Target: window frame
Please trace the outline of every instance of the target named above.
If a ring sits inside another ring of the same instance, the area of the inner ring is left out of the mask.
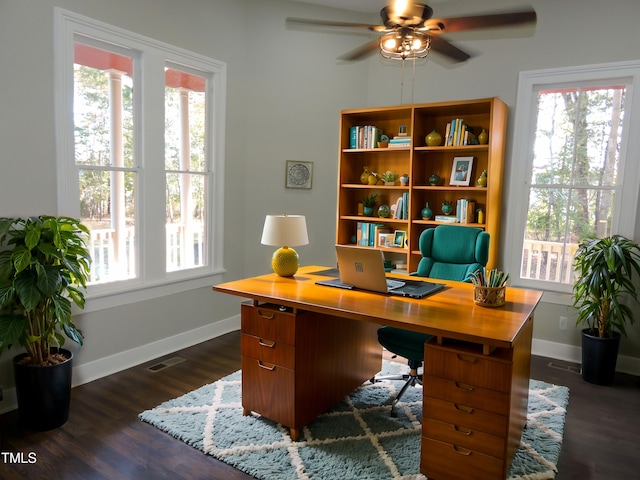
[[[74,58],[73,45],[78,36],[100,45],[112,45],[134,58],[134,110],[137,114],[134,130],[134,164],[137,174],[136,233],[138,272],[137,278],[88,286],[84,311],[92,311],[204,287],[220,281],[223,272],[224,212],[224,153],[226,97],[226,64],[60,8],[54,7],[54,89],[57,145],[56,152],[58,196],[58,212],[79,218],[80,212],[78,183],[74,152],[75,146],[73,108],[74,83],[73,70]],[[207,159],[209,178],[207,188],[207,266],[167,272],[165,266],[165,189],[154,187],[165,183],[164,114],[156,115],[159,109],[164,112],[165,67],[167,63],[178,65],[201,72],[207,79],[207,100],[206,121],[210,123],[206,135]],[[162,238],[160,242],[154,242],[153,238]]]
[[[586,83],[606,83],[624,80],[627,87],[625,95],[625,113],[623,124],[619,177],[625,179],[621,184],[621,194],[616,196],[611,228],[611,233],[633,238],[637,229],[637,219],[640,184],[640,169],[634,153],[640,151],[640,138],[629,133],[640,129],[640,96],[634,91],[640,89],[640,61],[633,61],[520,72],[519,76],[513,142],[509,194],[507,203],[509,210],[508,221],[509,231],[518,233],[509,236],[505,249],[505,262],[512,275],[512,285],[521,287],[545,290],[545,300],[554,303],[570,305],[572,286],[555,282],[520,278],[521,264],[533,162],[533,148],[535,140],[535,124],[537,116],[537,95],[539,90],[570,84],[582,86]]]

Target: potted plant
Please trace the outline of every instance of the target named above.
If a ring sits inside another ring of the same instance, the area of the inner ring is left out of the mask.
[[[371,194],[361,199],[363,207],[363,212],[365,216],[372,216],[374,212],[374,208],[377,202],[378,194]]]
[[[385,184],[386,185],[394,185],[399,176],[397,173],[389,170],[388,170],[382,174],[381,178]]]
[[[634,323],[634,315],[632,309],[624,302],[629,298],[638,301],[636,289],[632,277],[634,272],[640,276],[640,245],[620,235],[596,239],[588,238],[580,243],[574,259],[577,277],[573,287],[573,306],[578,309],[577,324],[587,326],[582,331],[582,376],[587,382],[605,385],[613,382],[621,334],[626,335],[625,325]]]
[[[67,421],[70,400],[72,352],[62,349],[66,336],[81,346],[83,341],[82,334],[72,321],[72,304],[84,308],[84,289],[89,278],[91,258],[85,242],[90,232],[79,220],[67,217],[38,216],[26,218],[0,218],[0,353],[14,345],[21,345],[27,351],[14,357],[14,369],[20,421],[25,426],[39,430],[46,430],[60,426]]]

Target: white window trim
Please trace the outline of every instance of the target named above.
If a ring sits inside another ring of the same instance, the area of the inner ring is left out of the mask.
[[[157,269],[153,275],[148,275],[152,262],[140,254],[139,275],[136,279],[91,286],[87,290],[85,312],[141,301],[212,285],[219,282],[224,271],[223,263],[224,221],[224,173],[226,98],[226,64],[89,18],[55,6],[54,11],[54,82],[58,200],[58,210],[61,215],[79,216],[77,184],[73,177],[77,173],[70,163],[74,158],[73,105],[73,43],[75,34],[91,37],[98,37],[103,41],[131,48],[132,52],[136,51],[135,45],[145,46],[163,53],[162,66],[167,62],[195,67],[212,74],[212,81],[208,82],[208,101],[207,121],[211,123],[208,153],[212,179],[210,184],[208,229],[208,266],[158,274]],[[142,140],[135,146],[138,166],[144,167],[144,157],[154,155],[164,159],[164,142],[162,137],[152,139],[139,136]],[[145,223],[149,221],[148,216],[138,210],[136,222],[140,222],[140,245],[144,245]],[[138,195],[144,195],[145,180],[140,179]],[[133,128],[140,129],[143,122],[152,120],[146,117]],[[138,95],[135,101],[144,103],[147,99]],[[137,69],[134,76],[140,79],[143,73]],[[160,170],[164,176],[164,161]],[[140,69],[140,62],[136,62],[136,68]]]
[[[508,219],[509,231],[518,233],[509,236],[509,241],[505,242],[505,262],[509,271],[518,273],[512,275],[512,284],[515,286],[545,290],[544,301],[567,305],[571,304],[571,286],[536,280],[519,279],[529,193],[532,156],[530,152],[533,145],[532,113],[537,108],[534,87],[570,82],[595,81],[605,81],[622,78],[631,79],[625,98],[625,115],[623,129],[623,148],[620,154],[623,161],[623,170],[619,172],[625,179],[621,195],[617,196],[611,232],[634,238],[636,229],[640,182],[640,162],[635,152],[640,151],[640,136],[629,134],[640,130],[640,95],[636,95],[634,90],[640,89],[640,61],[605,63],[604,64],[520,72],[517,97],[508,203],[509,210]]]

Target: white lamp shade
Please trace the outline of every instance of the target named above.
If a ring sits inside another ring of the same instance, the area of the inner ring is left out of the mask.
[[[305,216],[301,215],[266,215],[261,242],[263,245],[278,246],[294,246],[305,245],[309,243]]]

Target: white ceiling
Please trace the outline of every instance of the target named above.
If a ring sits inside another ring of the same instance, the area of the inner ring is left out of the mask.
[[[298,2],[323,6],[358,12],[369,13],[378,13],[383,7],[391,2],[391,0],[293,0]],[[438,4],[448,0],[433,0],[426,2],[430,5]]]
[[[359,12],[370,13],[375,13],[377,12],[388,3],[387,0],[293,0],[302,3],[311,4],[342,9]]]

